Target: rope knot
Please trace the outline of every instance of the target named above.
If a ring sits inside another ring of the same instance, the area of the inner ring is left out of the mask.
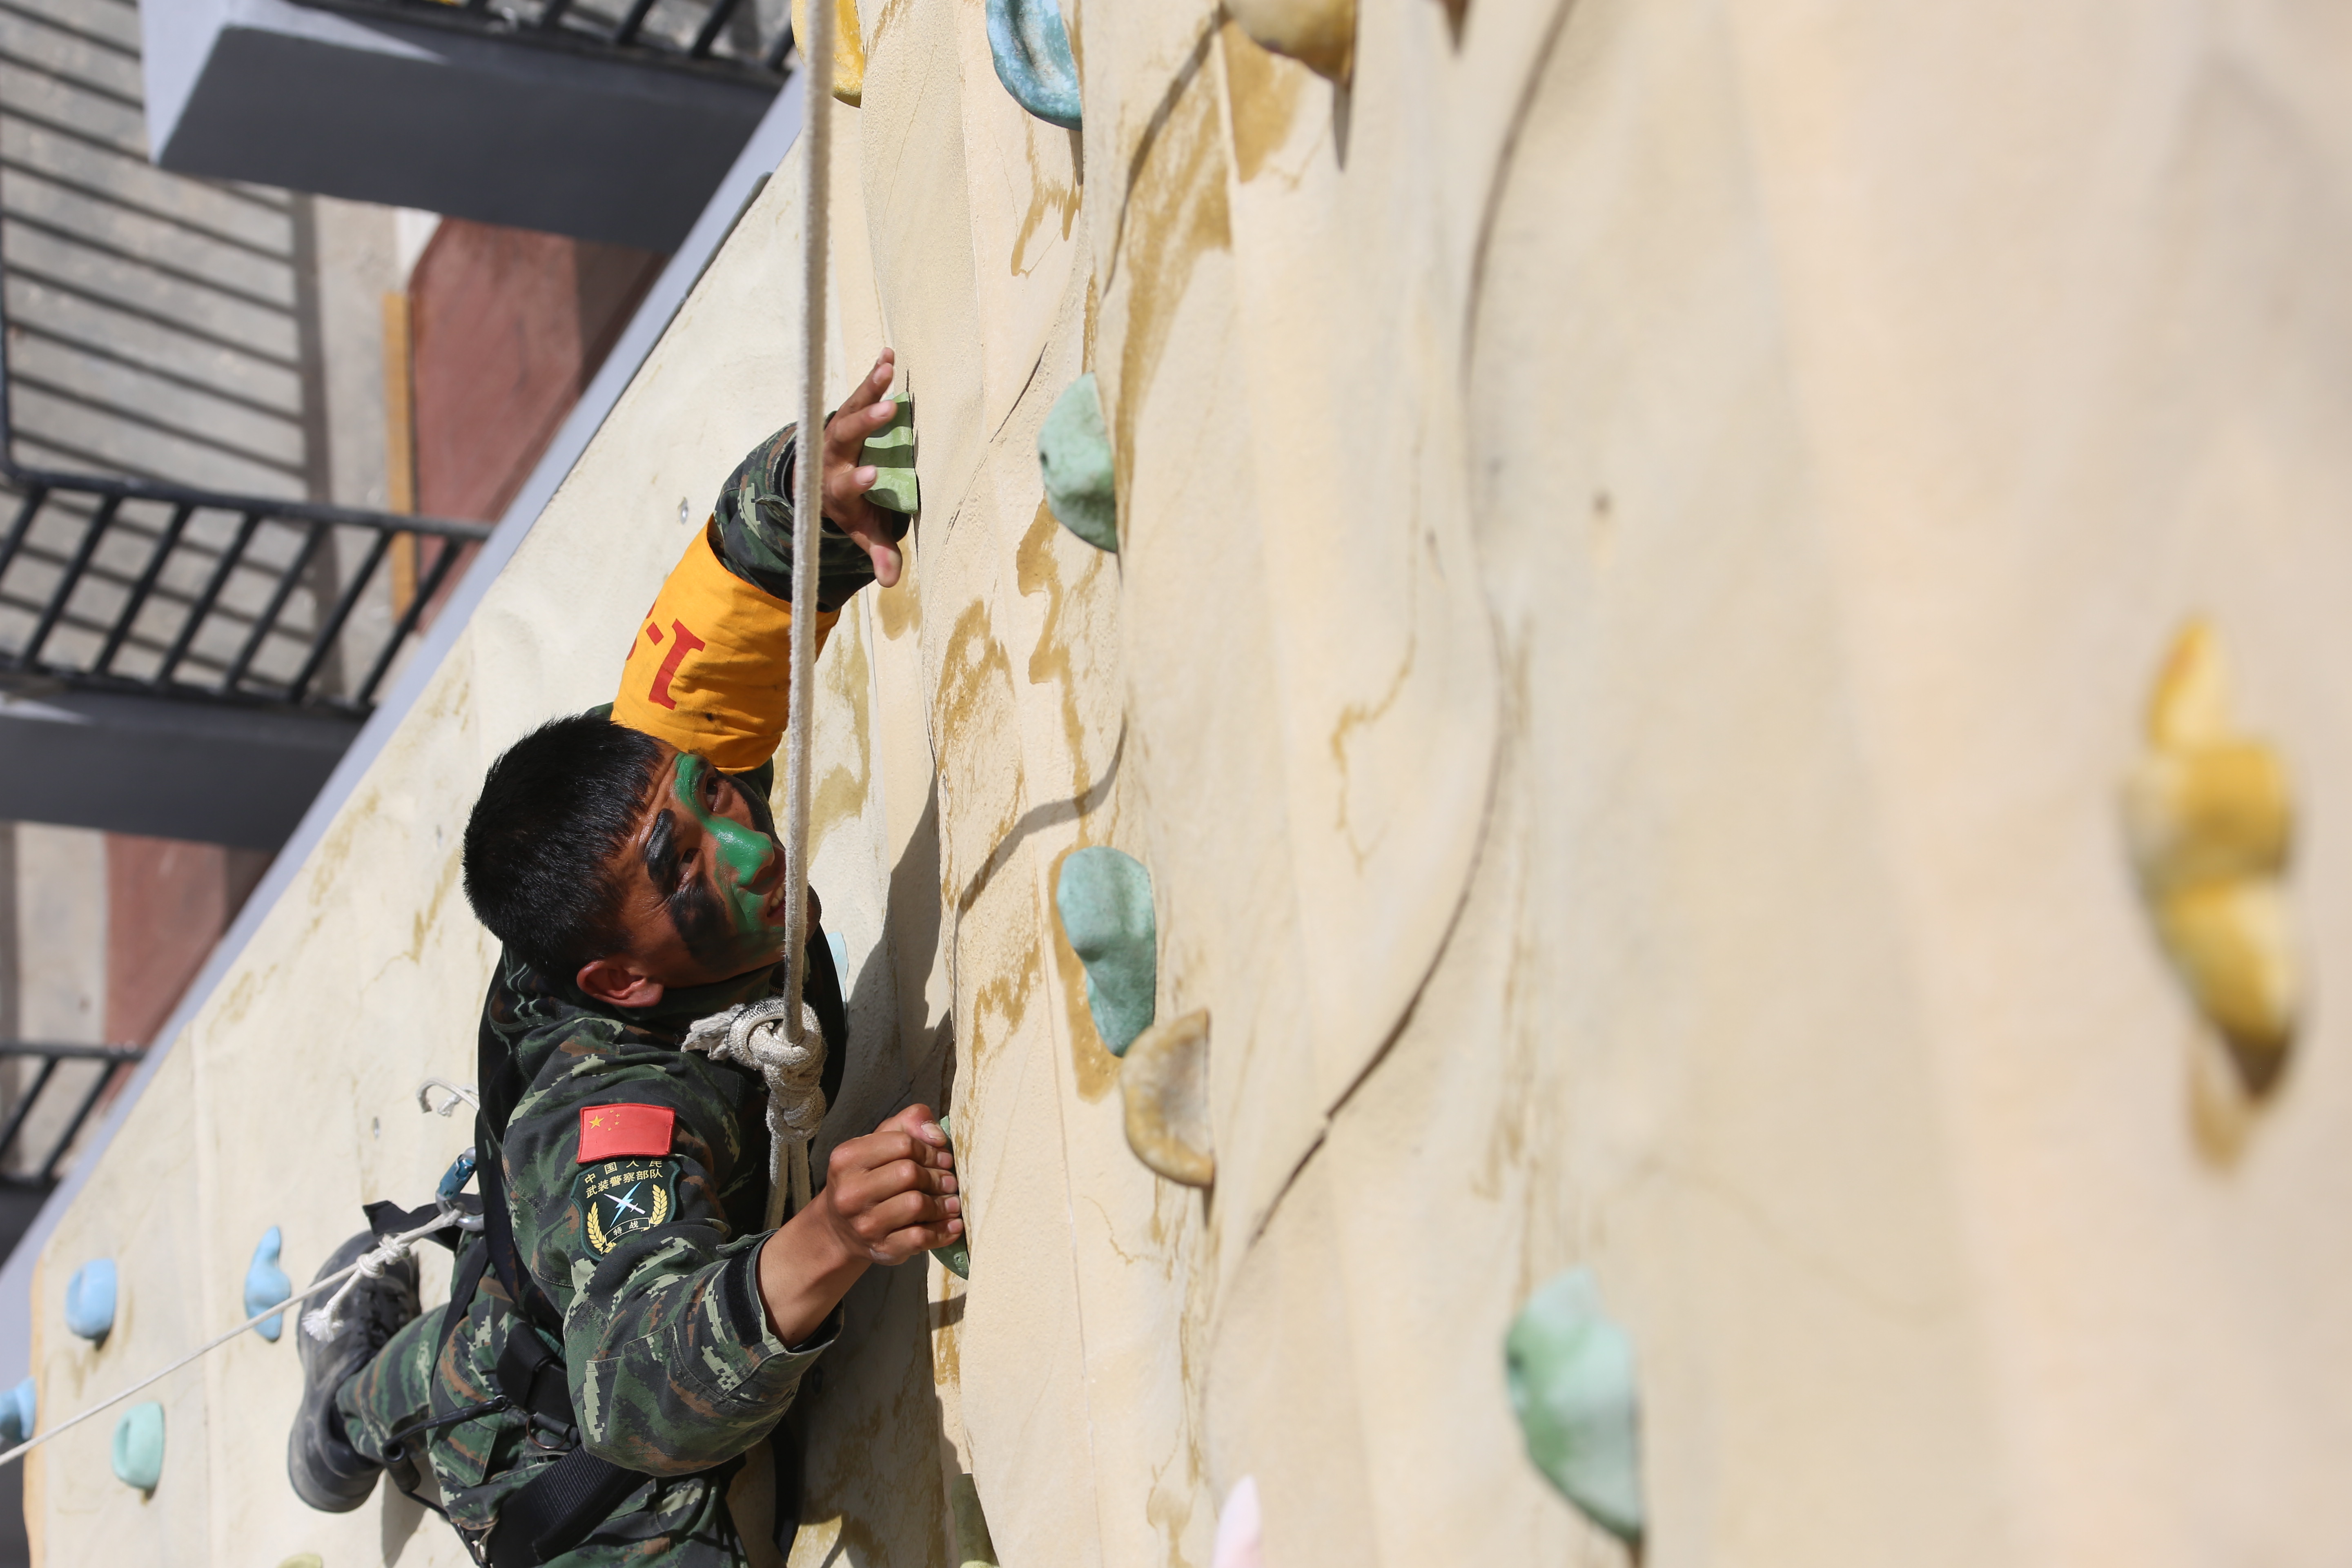
[[[767,1120],[771,1139],[771,1228],[781,1219],[778,1201],[789,1187],[793,1211],[805,1205],[811,1194],[807,1147],[821,1127],[828,1105],[820,1083],[827,1050],[814,1010],[803,1001],[799,1005],[802,1039],[791,1041],[785,1026],[793,1005],[783,996],[742,1004],[692,1023],[682,1047],[761,1073],[768,1093]]]
[[[324,1341],[332,1335],[339,1321],[344,1302],[363,1280],[380,1280],[391,1267],[409,1258],[417,1239],[450,1222],[455,1212],[450,1203],[438,1202],[436,1222],[426,1227],[385,1239],[353,1261],[348,1276],[324,1304],[300,1315],[301,1329],[314,1340]]]

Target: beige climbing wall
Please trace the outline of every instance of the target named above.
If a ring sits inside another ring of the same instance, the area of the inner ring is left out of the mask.
[[[1259,1481],[1268,1565],[1627,1560],[1528,1467],[1501,1388],[1500,1336],[1537,1284],[1586,1263],[1639,1351],[1651,1563],[2332,1563],[2352,1521],[2352,1246],[2336,1212],[2352,1174],[2352,1077],[2341,1010],[2352,852],[2329,815],[2352,768],[2345,397],[2352,345],[2352,27],[2322,7],[2083,0],[1948,7],[1851,0],[1365,0],[1348,88],[1267,53],[1200,0],[1074,6],[1087,124],[1076,136],[1028,117],[996,83],[979,0],[867,0],[862,110],[841,111],[832,220],[835,389],[888,341],[918,392],[924,510],[908,585],[863,596],[819,671],[816,883],[846,948],[856,1057],[834,1130],[858,1131],[912,1097],[952,1105],[972,1225],[969,1286],[928,1265],[866,1281],[819,1391],[807,1565],[950,1563],[947,1493],[968,1472],[1007,1567],[1207,1565],[1217,1503],[1243,1475]],[[485,762],[533,721],[604,699],[641,607],[734,458],[791,409],[800,175],[788,160],[226,986],[182,1041],[46,1255],[38,1374],[49,1419],[233,1322],[246,1256],[271,1223],[304,1278],[369,1197],[421,1198],[464,1134],[412,1107],[424,1073],[467,1079],[488,948],[456,891],[456,837]],[[2163,649],[2200,613],[2232,654],[2242,720],[2286,757],[2301,816],[2287,898],[2310,976],[2303,1026],[2281,1082],[2250,1098],[2158,955],[2126,859],[2115,803]],[[301,1510],[279,1479],[293,1350],[247,1340],[168,1387],[165,1479],[144,1501],[106,1474],[104,1422],[60,1440],[27,1475],[44,1560],[459,1563],[442,1528],[397,1500],[331,1521]],[[1079,845],[1115,845],[1153,872],[1162,1014],[1209,1012],[1214,1193],[1161,1182],[1126,1152],[1118,1081],[1052,911],[1059,860]],[[1083,369],[1097,373],[1118,456],[1123,552],[1097,553],[1042,511],[1034,443],[1045,409]],[[75,1263],[118,1257],[130,1305],[102,1351],[66,1337],[54,1301]]]

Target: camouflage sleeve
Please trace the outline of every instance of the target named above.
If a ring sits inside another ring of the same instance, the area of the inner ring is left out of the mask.
[[[732,574],[788,602],[791,593],[796,426],[786,426],[747,456],[724,484],[714,512],[721,561]],[[836,611],[858,590],[875,580],[870,555],[827,518],[820,524],[817,596],[821,611]]]
[[[632,1059],[583,1055],[575,1073],[525,1098],[509,1122],[503,1153],[519,1248],[526,1265],[563,1314],[563,1358],[584,1445],[600,1458],[647,1475],[686,1474],[727,1460],[758,1441],[785,1412],[806,1369],[831,1342],[830,1327],[817,1342],[791,1350],[773,1334],[757,1289],[761,1235],[735,1236],[720,1197],[743,1173],[742,1119],[719,1090],[736,1080],[705,1061],[671,1049]],[[632,1119],[636,1135],[615,1142],[594,1124]]]

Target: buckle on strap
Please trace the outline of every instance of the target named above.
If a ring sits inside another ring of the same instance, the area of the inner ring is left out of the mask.
[[[543,1451],[578,1447],[580,1436],[562,1363],[542,1342],[526,1320],[515,1319],[494,1369],[498,1384],[511,1405],[528,1417],[530,1440]],[[542,1432],[555,1439],[551,1442],[542,1440]]]

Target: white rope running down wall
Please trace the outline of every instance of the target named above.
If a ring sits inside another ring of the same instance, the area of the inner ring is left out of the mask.
[[[796,463],[787,767],[785,1037],[795,1047],[803,1044],[807,1015],[803,1000],[806,973],[808,855],[811,820],[811,745],[819,527],[824,501],[824,362],[829,215],[830,132],[835,16],[835,0],[810,0],[804,8],[808,36],[802,40],[804,76],[803,382]],[[767,1228],[780,1225],[788,1187],[796,1207],[808,1201],[807,1141],[795,1139],[789,1154],[772,1138],[772,1177]]]

